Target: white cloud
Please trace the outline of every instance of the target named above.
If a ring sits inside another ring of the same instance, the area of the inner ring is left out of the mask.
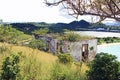
[[[68,16],[66,12],[66,15],[64,11],[60,11],[60,8],[58,6],[54,7],[47,7],[44,2],[44,0],[0,0],[0,19],[3,19],[4,22],[46,22],[50,23],[63,22],[70,22],[77,19],[74,19],[76,18],[70,17],[69,14]],[[78,20],[83,19],[89,21],[91,21],[91,17],[89,16],[82,16],[82,17],[80,16]]]
[[[73,20],[74,18],[69,19],[69,18],[62,16],[61,15],[59,9],[59,7],[47,7],[44,3],[43,4],[44,0],[0,0],[0,19],[3,19],[3,21],[8,22],[43,22],[41,21],[46,22],[52,23],[55,22],[69,22]]]
[[[60,9],[57,5],[57,7],[47,7],[44,2],[44,0],[0,0],[0,19],[3,19],[4,22],[46,22],[50,23],[63,22],[68,23],[74,20],[77,20],[69,15],[66,15],[68,14],[64,12],[66,11],[60,11]],[[82,16],[81,18],[80,16],[78,20],[85,19],[83,20],[91,21],[92,18],[89,16]]]

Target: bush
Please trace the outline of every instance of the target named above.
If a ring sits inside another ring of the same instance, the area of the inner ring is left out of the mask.
[[[20,71],[19,67],[18,63],[19,64],[20,59],[20,55],[16,54],[15,56],[15,54],[11,54],[9,57],[5,58],[4,62],[3,60],[2,71],[1,76],[1,80],[16,80],[17,76],[18,76]]]
[[[44,42],[40,41],[42,40],[35,40],[37,39],[33,40],[29,43],[29,47],[36,49],[44,50],[45,46]]]
[[[90,64],[89,66],[90,70],[88,72],[87,70],[88,80],[120,80],[119,64],[120,63],[116,60],[116,56],[110,54],[104,53],[99,53],[101,54],[97,54],[95,58]]]
[[[68,33],[66,34],[64,39],[68,41],[73,42],[78,41],[78,40],[80,36],[79,35],[72,32],[70,33]]]
[[[58,58],[60,63],[67,64],[71,64],[73,61],[73,59],[71,55],[67,53],[61,54],[62,53],[58,54]]]
[[[105,38],[97,38],[98,42],[98,44],[107,43],[113,43],[120,42],[120,38],[114,37],[107,37]]]

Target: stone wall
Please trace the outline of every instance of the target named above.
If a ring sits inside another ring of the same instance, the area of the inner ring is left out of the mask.
[[[82,52],[83,51],[82,48],[83,43],[84,44],[88,44],[88,57],[87,61],[89,61],[93,60],[96,54],[97,50],[97,40],[95,39],[91,39],[93,40],[82,40],[78,42],[76,42],[70,43],[70,47],[71,47],[70,53],[73,57],[75,60],[76,61],[81,61],[83,59]]]
[[[55,55],[56,55],[57,51],[60,51],[62,53],[70,53],[72,57],[73,57],[75,61],[89,61],[93,60],[96,54],[97,50],[97,39],[93,39],[87,40],[89,39],[85,40],[81,40],[76,42],[62,41],[62,45],[58,45],[59,41],[56,39],[50,38],[52,37],[39,36],[35,36],[36,39],[41,39],[46,45],[46,50],[49,49],[47,50]],[[83,49],[83,45],[86,45],[87,46],[87,50],[85,52]]]

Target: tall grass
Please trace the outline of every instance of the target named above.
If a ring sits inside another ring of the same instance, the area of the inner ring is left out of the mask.
[[[49,71],[50,73],[53,62],[54,63],[57,58],[57,57],[47,53],[34,49],[32,49],[28,47],[18,46],[5,43],[5,44],[0,43],[1,46],[5,46],[4,45],[7,47],[8,51],[4,51],[4,53],[1,53],[0,56],[0,71],[1,73],[1,68],[3,60],[8,56],[10,56],[8,55],[12,52],[15,53],[22,52],[23,57],[21,58],[20,65],[21,73],[20,71],[21,75],[21,79],[24,80],[44,80],[49,78],[50,77],[49,73],[50,75]]]
[[[22,80],[34,80],[41,79],[41,71],[42,73],[41,68],[41,62],[37,60],[35,56],[34,55],[30,55],[26,57],[25,55],[24,58],[21,63],[20,66],[21,64],[21,76],[22,74],[21,78],[22,76]]]
[[[57,61],[55,62],[57,63],[53,64],[53,67],[51,71],[51,80],[86,80],[86,76],[85,71],[88,69],[86,65],[85,65],[83,62],[81,66],[75,65],[77,64],[72,64],[72,66],[70,65],[66,65],[62,64]],[[83,69],[84,67],[84,71]]]
[[[20,68],[20,72],[21,76],[18,77],[18,80],[86,80],[85,77],[86,77],[85,72],[88,69],[84,63],[83,62],[81,66],[79,66],[75,64],[70,65],[72,66],[62,64],[57,61],[57,57],[52,55],[48,53],[43,52],[35,49],[32,49],[28,47],[19,46],[8,44],[5,43],[5,44],[0,43],[0,47],[1,45],[4,46],[4,44],[7,48],[8,49],[1,54],[0,52],[0,75],[2,71],[1,70],[1,66],[3,61],[11,52],[15,53],[22,52],[22,56],[21,60],[19,64]]]

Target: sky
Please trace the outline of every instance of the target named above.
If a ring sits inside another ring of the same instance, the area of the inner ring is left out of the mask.
[[[91,19],[87,17],[82,17],[78,19],[75,19],[74,17],[67,15],[68,14],[63,11],[61,11],[61,8],[57,6],[53,7],[49,7],[45,5],[44,0],[0,0],[0,19],[2,19],[4,23],[5,22],[41,22],[54,23],[61,22],[68,23],[74,21],[72,20],[77,20],[86,19],[84,20],[88,21]]]

